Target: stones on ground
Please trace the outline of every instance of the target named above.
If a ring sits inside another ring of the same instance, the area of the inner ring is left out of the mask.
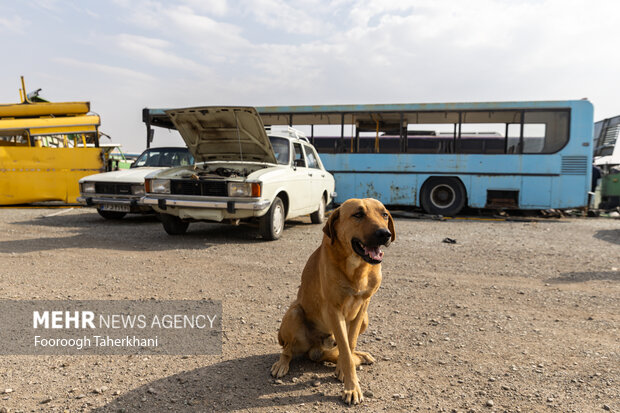
[[[486,405],[487,407],[491,407],[494,406],[494,401],[490,399],[488,401],[487,399]]]
[[[157,394],[157,392],[154,388],[150,387],[147,390],[148,393],[151,394]]]
[[[47,398],[43,400],[39,403],[42,404],[46,404],[51,402],[52,400],[52,398]]]
[[[276,379],[274,382],[274,384],[276,384],[281,385],[285,383],[280,379]]]
[[[107,386],[101,386],[103,387],[98,387],[93,389],[92,392],[96,394],[102,394],[109,389],[108,388]]]
[[[315,387],[319,387],[321,383],[319,380],[315,380],[312,382],[312,386]]]
[[[372,398],[374,397],[374,393],[370,390],[365,390],[363,394],[364,396],[368,398]]]
[[[82,394],[77,395],[75,398],[78,399],[82,399],[86,397],[86,395],[82,393]]]
[[[8,388],[4,389],[3,393],[5,394],[12,393],[13,391],[13,389],[11,388]]]

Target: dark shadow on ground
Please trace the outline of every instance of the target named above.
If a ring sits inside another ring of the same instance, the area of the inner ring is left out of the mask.
[[[620,245],[620,230],[618,229],[611,229],[609,230],[600,230],[595,233],[594,238],[598,239],[614,244]]]
[[[604,281],[620,281],[620,271],[600,271],[596,272],[578,272],[562,273],[559,277],[548,279],[547,282],[554,283],[576,283],[599,280]]]
[[[266,354],[230,360],[167,377],[144,385],[120,396],[105,406],[92,410],[97,413],[178,411],[189,412],[228,412],[254,408],[268,408],[272,406],[296,406],[302,403],[340,401],[339,396],[324,396],[317,388],[312,386],[313,379],[302,377],[303,371],[311,371],[322,376],[329,374],[333,375],[333,369],[319,364],[304,360],[295,361],[291,366],[291,370],[281,384],[276,384],[269,374],[269,368],[279,355],[273,354]],[[335,378],[322,380],[338,383]],[[302,392],[293,396],[282,393]],[[299,377],[295,383],[291,382],[291,377]]]
[[[94,211],[85,210],[84,213],[77,214],[49,216],[49,211],[42,211],[41,216],[30,220],[10,223],[21,226],[37,226],[67,228],[64,236],[0,241],[0,253],[23,253],[71,248],[87,248],[129,251],[161,251],[175,249],[203,249],[215,245],[261,243],[265,242],[258,233],[258,225],[242,224],[238,226],[227,224],[199,222],[191,223],[186,234],[171,236],[165,232],[161,223],[155,215],[145,215],[131,214],[120,220],[105,220]],[[300,219],[287,221],[283,237],[287,237],[287,229],[313,225]]]

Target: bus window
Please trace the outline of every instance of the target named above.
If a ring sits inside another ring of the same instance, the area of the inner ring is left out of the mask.
[[[555,153],[565,146],[568,141],[569,119],[569,115],[568,111],[533,111],[531,112],[525,112],[523,133],[524,141],[523,153]]]

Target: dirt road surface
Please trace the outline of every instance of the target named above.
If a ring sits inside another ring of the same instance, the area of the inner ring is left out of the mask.
[[[215,356],[0,356],[0,399],[0,411],[195,412],[281,412],[314,411],[405,412],[589,412],[620,411],[620,219],[568,219],[515,222],[468,220],[396,220],[397,240],[386,250],[381,288],[371,301],[369,330],[360,337],[358,348],[371,352],[378,362],[358,372],[365,400],[361,406],[347,408],[340,399],[342,384],[333,377],[334,367],[301,360],[292,362],[290,373],[279,382],[270,377],[269,368],[279,355],[276,337],[280,319],[296,293],[304,262],[321,241],[321,228],[305,219],[289,223],[281,241],[262,242],[251,227],[192,223],[186,236],[169,237],[154,217],[130,217],[117,222],[105,221],[92,210],[28,209],[0,208],[0,296],[4,299],[215,299],[223,301],[224,352]],[[456,245],[442,242],[446,237],[456,240]]]

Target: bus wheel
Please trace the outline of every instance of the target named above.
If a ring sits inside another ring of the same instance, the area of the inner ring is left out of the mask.
[[[420,199],[422,207],[428,214],[432,214],[448,216],[453,216],[459,213],[465,204],[466,196],[466,192],[464,187],[460,180],[456,178],[446,177],[434,177],[428,179],[424,184],[420,193]]]
[[[180,235],[184,234],[187,230],[190,222],[183,221],[178,217],[168,214],[164,214],[160,214],[160,219],[163,225],[165,231],[170,235]]]

